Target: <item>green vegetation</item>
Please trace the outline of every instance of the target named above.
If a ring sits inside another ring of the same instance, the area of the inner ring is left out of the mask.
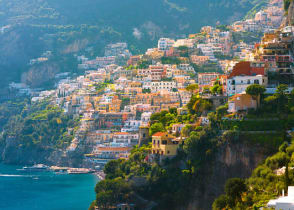
[[[231,60],[234,58],[232,56],[226,55],[221,54],[223,53],[214,52],[215,59],[216,58],[220,60]]]
[[[226,194],[221,196],[214,201],[213,208],[216,209],[222,208],[231,209],[251,209],[263,207],[267,204],[268,201],[281,195],[283,189],[287,192],[287,187],[294,184],[294,170],[290,169],[294,166],[294,161],[293,157],[294,153],[294,139],[288,134],[288,130],[294,127],[294,91],[287,93],[288,86],[284,85],[278,86],[275,94],[271,96],[262,96],[264,89],[256,85],[248,88],[246,91],[256,97],[260,95],[263,100],[260,107],[256,111],[252,111],[249,118],[244,120],[223,120],[219,125],[224,129],[235,129],[235,135],[240,131],[250,131],[252,132],[239,133],[239,139],[245,141],[250,144],[258,144],[262,145],[269,151],[273,152],[280,144],[279,152],[267,158],[265,162],[256,168],[253,172],[250,178],[245,180],[246,187],[240,188],[236,191],[238,195],[237,197],[227,193],[227,191],[229,184],[226,185]],[[258,116],[267,116],[266,112],[271,113],[270,117],[262,119],[255,118]],[[279,174],[275,171],[285,166],[283,173]],[[232,185],[230,190],[235,190]],[[255,133],[253,131],[265,131]],[[222,127],[224,125],[230,127]]]
[[[128,97],[124,97],[121,99],[122,101],[120,109],[123,110],[125,106],[131,105],[130,104],[130,98]]]
[[[148,66],[152,64],[152,60],[140,60],[137,66],[138,69],[146,69],[150,67]]]
[[[3,128],[10,118],[12,116],[20,113],[29,102],[29,99],[25,98],[17,98],[19,99],[7,101],[3,103],[0,104],[0,130],[2,131]]]
[[[284,9],[287,14],[288,11],[288,7],[289,9],[290,4],[292,1],[293,0],[284,0]]]
[[[188,108],[190,113],[193,114],[197,114],[199,116],[204,112],[212,111],[212,102],[207,99],[204,99],[196,95],[193,95],[191,98],[191,99],[187,105],[187,109]]]
[[[270,0],[256,0],[255,3],[256,1],[256,5],[248,12],[244,18],[245,19],[249,19],[254,18],[255,14],[263,8],[269,1]]]
[[[97,197],[95,203],[100,207],[107,205],[114,205],[120,202],[136,202],[138,196],[150,201],[155,201],[157,209],[172,209],[183,208],[188,204],[195,189],[206,189],[203,181],[209,174],[207,167],[214,163],[217,154],[224,145],[234,145],[239,144],[251,147],[261,147],[264,155],[272,155],[281,147],[277,154],[269,158],[253,172],[252,177],[247,180],[236,178],[228,180],[225,189],[225,194],[220,196],[213,204],[213,209],[245,209],[249,207],[264,205],[268,200],[280,194],[282,187],[294,183],[294,170],[289,170],[294,164],[292,160],[293,146],[282,142],[290,142],[290,138],[286,134],[286,130],[294,126],[293,116],[294,92],[286,93],[287,86],[282,85],[277,88],[277,92],[271,96],[265,96],[263,88],[254,85],[247,89],[253,97],[261,97],[261,104],[257,111],[251,110],[249,114],[242,119],[228,115],[227,111],[228,105],[223,105],[217,108],[215,112],[206,113],[212,108],[210,102],[197,95],[197,85],[191,85],[187,88],[193,95],[188,105],[189,113],[184,115],[179,115],[176,109],[153,114],[151,118],[150,135],[159,132],[168,132],[173,124],[186,124],[181,133],[185,141],[179,148],[177,156],[171,159],[165,159],[160,162],[156,160],[148,162],[151,145],[145,145],[140,148],[134,148],[128,160],[117,160],[109,162],[105,167],[106,179],[102,184],[98,184],[96,189]],[[198,116],[208,116],[210,123],[206,126],[198,126]],[[288,168],[283,176],[275,175],[275,170],[284,166]],[[262,116],[266,118],[265,114],[269,109],[276,114],[265,119],[257,117]],[[110,192],[109,183],[116,185],[117,192]],[[121,191],[125,192],[126,197],[116,196]]]
[[[211,63],[205,64],[201,66],[196,65],[198,64],[191,63],[192,67],[194,68],[195,72],[199,73],[212,72],[217,72],[222,73],[222,71],[219,66],[215,63]]]
[[[176,57],[162,57],[161,60],[162,64],[177,64],[177,65],[182,63],[180,59]]]
[[[213,84],[215,85],[210,88],[210,92],[215,95],[217,94],[221,95],[223,92],[223,88],[219,81],[217,81]]]
[[[30,59],[39,57],[45,50],[51,50],[56,60],[61,72],[84,73],[76,70],[76,66],[72,68],[76,62],[73,55],[76,54],[83,54],[90,58],[103,55],[105,45],[112,43],[124,41],[128,43],[131,51],[135,54],[142,53],[151,46],[155,46],[157,41],[163,34],[168,37],[175,37],[184,34],[195,33],[204,25],[214,25],[216,20],[220,20],[222,24],[227,24],[232,22],[236,17],[231,11],[244,15],[258,3],[256,0],[229,0],[213,0],[210,2],[203,0],[195,1],[185,0],[181,1],[177,0],[160,0],[141,1],[129,0],[127,2],[112,0],[100,2],[89,0],[80,1],[76,0],[72,0],[69,6],[68,2],[56,0],[2,0],[0,3],[0,19],[2,26],[12,25],[0,38],[0,44],[4,50],[0,50],[0,56],[4,59],[0,64],[1,76],[0,85],[5,86],[12,81],[20,81],[22,73],[28,71],[29,67],[28,64]],[[134,28],[140,32],[139,36],[134,35]],[[144,15],[149,13],[152,12],[152,16]],[[182,54],[187,57],[187,52]],[[208,15],[213,13],[213,17]],[[182,27],[188,25],[190,27]]]
[[[189,48],[186,46],[179,46],[178,49],[180,52],[180,57],[189,57]]]
[[[62,110],[55,106],[49,104],[48,101],[43,101],[43,102],[31,104],[32,105],[27,104],[22,110],[20,114],[17,114],[11,117],[7,123],[4,128],[5,130],[3,135],[0,141],[4,140],[8,137],[13,137],[18,140],[18,146],[28,149],[33,147],[54,148],[63,148],[69,145],[73,138],[72,134],[67,130],[70,128],[74,129],[78,124],[78,120],[73,120],[71,116],[65,115]]]
[[[260,95],[264,94],[265,90],[266,91],[265,87],[262,86],[257,84],[253,84],[249,86],[246,89],[246,93],[252,96],[252,97],[256,102],[257,100],[257,108],[259,107]]]
[[[259,42],[262,36],[263,36],[263,32],[233,32],[232,35],[233,40],[235,43],[239,43],[240,41],[244,41],[243,42],[248,44],[250,43],[254,43]]]
[[[223,195],[216,199],[213,205],[214,209],[218,209],[221,207],[228,209],[233,209],[237,208],[242,209],[251,209],[265,207],[269,200],[277,197],[281,195],[283,188],[287,193],[287,186],[294,184],[294,170],[291,169],[294,165],[293,156],[294,148],[294,144],[288,145],[288,142],[286,142],[280,146],[279,151],[275,154],[267,158],[264,163],[257,167],[253,172],[250,178],[244,180],[240,180],[242,183],[242,187],[234,188],[234,186],[229,186],[229,182],[231,182],[231,180],[228,181],[225,188],[231,191],[235,191],[235,195],[237,195],[237,198],[231,194],[228,194],[226,189],[226,195]],[[285,167],[283,173],[277,174],[276,170],[281,168]],[[232,200],[235,202],[230,202]]]
[[[228,25],[217,25],[216,28],[224,32],[225,31],[229,31],[230,30]]]

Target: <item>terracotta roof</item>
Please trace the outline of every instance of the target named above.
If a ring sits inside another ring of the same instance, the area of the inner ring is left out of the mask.
[[[235,76],[245,75],[249,76],[261,74],[264,75],[264,68],[262,67],[251,67],[251,62],[247,61],[242,61],[238,63],[237,63],[234,67],[231,73],[228,78],[231,78]]]
[[[125,132],[118,132],[114,133],[114,135],[129,135],[129,133]]]
[[[243,75],[249,75],[247,76],[251,75],[250,68],[250,62],[246,61],[242,61],[242,62],[237,63],[234,67],[230,75],[229,74],[229,78],[236,76]]]
[[[152,135],[153,136],[158,136],[158,137],[167,135],[167,133],[165,132],[158,132]]]

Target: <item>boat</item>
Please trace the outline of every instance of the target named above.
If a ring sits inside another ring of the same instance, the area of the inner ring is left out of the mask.
[[[71,168],[67,170],[68,174],[84,174],[93,173],[94,171],[90,169],[84,168]]]
[[[67,174],[68,167],[64,167],[54,166],[50,166],[52,167],[48,168],[56,174]]]
[[[32,166],[26,166],[22,168],[23,170],[30,171],[45,171],[49,169],[50,168],[46,165],[42,164],[36,164]]]

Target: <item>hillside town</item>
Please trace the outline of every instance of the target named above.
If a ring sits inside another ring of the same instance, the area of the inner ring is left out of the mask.
[[[38,102],[48,97],[53,104],[63,108],[64,112],[79,119],[80,127],[68,131],[75,136],[65,152],[70,153],[86,146],[85,160],[99,169],[110,160],[122,158],[127,159],[133,147],[137,145],[142,145],[152,138],[152,148],[150,156],[150,161],[157,156],[161,159],[173,157],[177,154],[177,149],[185,139],[182,131],[186,124],[173,124],[168,128],[168,132],[150,132],[150,119],[152,114],[164,111],[174,110],[179,115],[185,115],[189,112],[187,106],[192,96],[196,95],[212,103],[212,111],[221,105],[228,103],[228,112],[232,114],[257,108],[259,100],[246,93],[246,88],[254,83],[266,87],[266,93],[274,93],[279,84],[287,84],[290,92],[294,85],[293,49],[294,37],[294,26],[280,27],[284,19],[283,0],[272,0],[269,4],[250,19],[235,22],[230,25],[204,26],[199,33],[191,34],[186,38],[175,40],[168,38],[159,38],[157,47],[148,49],[145,54],[137,55],[131,55],[127,43],[119,43],[111,44],[106,47],[104,57],[88,58],[84,55],[77,55],[76,58],[79,63],[77,68],[84,70],[85,74],[74,79],[69,78],[66,74],[59,75],[61,79],[56,86],[56,90],[44,91],[32,95],[32,102]],[[209,123],[208,112],[199,117],[195,126],[205,125]],[[13,83],[10,87],[26,94],[33,92],[20,84]],[[42,57],[31,60],[30,65],[50,59],[51,52],[47,52]]]

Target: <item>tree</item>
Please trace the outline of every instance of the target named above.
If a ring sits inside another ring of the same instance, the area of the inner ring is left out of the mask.
[[[193,106],[193,109],[197,112],[195,113],[199,113],[201,114],[206,111],[208,111],[212,108],[212,104],[211,101],[205,99],[199,98],[197,99],[199,100],[196,100]]]
[[[246,89],[246,94],[247,94],[251,95],[253,99],[257,102],[257,108],[259,108],[260,96],[261,95],[265,92],[266,89],[264,89],[266,88],[258,84],[253,84],[249,86]]]
[[[190,94],[194,94],[196,91],[196,89],[197,91],[199,87],[198,84],[191,84],[187,86],[186,89],[188,91],[192,93]]]
[[[96,202],[98,206],[99,207],[103,209],[109,209],[109,207],[114,206],[122,202],[127,202],[129,199],[131,190],[129,184],[123,179],[119,177],[120,178],[112,179],[108,179],[98,182],[95,188],[95,192],[97,193],[96,198]]]
[[[149,130],[149,132],[150,136],[151,136],[156,133],[159,132],[163,132],[165,130],[163,124],[161,123],[155,123],[152,125],[151,126]]]
[[[227,111],[228,109],[228,104],[220,106],[216,109],[217,120],[221,120],[221,119],[224,115],[228,113]]]
[[[227,209],[228,205],[228,199],[226,195],[222,195],[218,197],[213,203],[212,209],[214,210],[218,210]]]
[[[288,109],[287,104],[288,106],[287,101],[288,99],[286,91],[287,91],[288,87],[287,85],[283,84],[282,84],[278,86],[275,94],[273,95],[276,96],[278,100],[277,99],[278,105],[277,103],[278,107],[278,112],[283,114],[287,114],[287,107]]]
[[[241,194],[247,190],[247,187],[244,180],[240,178],[232,178],[228,180],[225,185],[225,191],[226,195],[234,201],[234,202],[242,200],[241,199]]]
[[[122,173],[119,166],[122,161],[123,160],[112,160],[110,161],[105,165],[104,169],[104,173],[107,174],[107,178],[112,179],[113,179],[122,175]]]

